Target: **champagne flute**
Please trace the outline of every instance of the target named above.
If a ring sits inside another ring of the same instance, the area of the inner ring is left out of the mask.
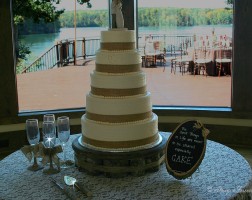
[[[43,134],[43,143],[46,148],[53,148],[55,146],[56,142],[55,124],[55,123],[51,121],[44,121],[42,126]]]
[[[51,137],[54,139],[55,137],[55,140],[53,147],[54,146],[57,144],[55,143],[56,141],[56,130],[55,119],[55,115],[53,114],[48,113],[50,114],[45,114],[43,117],[43,122],[53,122],[54,124],[54,132],[55,136]],[[52,145],[51,142],[52,141],[48,142],[51,143],[46,145],[50,145],[47,147],[51,147],[49,146]],[[43,128],[50,127],[48,125],[44,125],[46,126]],[[44,136],[43,139],[45,139]]]
[[[61,166],[61,168],[67,168],[73,165],[73,161],[72,163],[69,159],[69,161],[66,160],[66,156],[65,147],[66,144],[69,139],[70,135],[70,128],[69,117],[65,116],[62,116],[57,118],[57,127],[58,137],[61,143],[62,143],[63,153],[64,157],[63,158],[63,162]]]
[[[26,120],[26,129],[27,137],[28,141],[31,146],[38,144],[40,140],[40,134],[38,124],[38,120],[36,119],[30,119]],[[28,169],[32,171],[36,171],[43,168],[42,166],[37,163],[37,160],[36,155],[32,155],[34,156],[34,162],[32,166],[28,167]]]
[[[53,114],[48,113],[50,114],[45,114],[43,117],[43,121],[51,121],[55,122],[55,115]]]
[[[43,134],[43,142],[44,146],[49,153],[50,164],[49,168],[44,170],[43,173],[48,174],[54,174],[59,172],[59,170],[54,168],[53,166],[52,157],[52,148],[54,147],[56,143],[56,139],[55,124],[53,121],[44,121],[42,126]]]

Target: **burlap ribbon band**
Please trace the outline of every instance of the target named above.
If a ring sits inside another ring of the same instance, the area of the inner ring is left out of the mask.
[[[110,51],[117,50],[131,50],[135,49],[135,42],[131,42],[123,43],[118,42],[114,43],[111,42],[107,43],[101,43],[100,46],[101,44],[101,49],[104,50],[112,50]]]
[[[57,165],[58,169],[60,166],[60,161],[58,156],[57,155],[57,154],[62,152],[62,146],[58,145],[52,148],[45,148],[42,142],[39,143],[35,145],[27,145],[21,148],[22,153],[26,156],[26,157],[31,163],[33,156],[37,158],[38,157],[42,158],[42,164],[45,165],[50,162],[50,157],[51,157],[53,162]]]
[[[87,137],[83,136],[83,142],[97,147],[104,148],[131,148],[146,145],[154,142],[158,140],[158,134],[156,134],[152,136],[147,138],[137,140],[123,141],[111,142],[113,141],[103,141],[91,139]]]
[[[86,112],[86,118],[90,120],[98,121],[102,122],[117,123],[129,122],[143,120],[151,117],[152,115],[152,111],[147,112],[138,114],[119,115],[103,115],[99,114],[91,113],[87,111]]]
[[[194,126],[194,129],[201,129],[202,133],[202,135],[205,139],[207,136],[210,132],[209,130],[204,127],[203,123],[197,120]]]
[[[40,151],[40,147],[39,144],[35,144],[37,145],[26,145],[23,147],[21,149],[22,152],[29,161],[30,163],[31,161],[33,157],[33,156],[37,158],[37,157],[41,157]]]
[[[56,167],[60,168],[60,160],[58,156],[57,155],[57,154],[62,152],[63,150],[61,145],[58,145],[52,148],[45,148],[43,144],[41,143],[40,142],[40,147],[41,153],[42,161],[41,161],[43,165],[47,165],[45,164],[50,163],[50,159],[52,159],[52,163],[53,162],[58,166]]]
[[[142,94],[146,93],[146,86],[141,87],[137,88],[123,89],[114,89],[108,88],[110,89],[104,88],[99,88],[91,86],[91,93],[95,95],[104,96],[116,97],[125,96],[130,96]]]
[[[140,71],[141,67],[141,63],[137,64],[123,65],[113,65],[109,64],[109,65],[104,64],[100,64],[96,63],[96,69],[94,69],[98,72],[109,73],[123,73],[136,72]]]

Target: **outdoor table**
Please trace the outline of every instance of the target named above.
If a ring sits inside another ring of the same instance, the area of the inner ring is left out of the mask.
[[[161,52],[157,51],[158,52],[154,52],[146,53],[145,55],[145,59],[151,58],[149,59],[153,61],[153,63],[149,66],[152,67],[156,67],[157,65],[157,57],[162,54]]]
[[[216,63],[215,60],[219,51],[221,51],[221,49],[216,47],[214,48],[206,48],[206,59],[211,59],[211,64],[210,62],[207,66],[207,74],[210,76],[216,76],[218,75],[216,67]],[[194,60],[195,52],[195,48],[188,48],[187,52],[189,57],[191,57],[193,61]],[[228,48],[222,49],[222,51],[232,52],[232,48],[230,47]],[[200,49],[202,52],[201,54],[200,52],[199,58],[203,58],[203,50],[201,47]],[[227,74],[231,74],[231,73],[227,68],[226,72]],[[197,48],[196,49],[197,51]]]
[[[121,178],[108,178],[103,175],[95,176],[80,171],[74,167],[66,169],[62,169],[60,173],[52,175],[47,175],[43,174],[42,170],[34,172],[26,170],[30,163],[19,150],[0,161],[0,199],[8,200],[13,199],[25,200],[30,199],[34,199],[38,200],[43,199],[68,199],[68,197],[51,182],[49,178],[53,177],[59,182],[63,184],[63,175],[69,175],[74,177],[90,191],[94,194],[91,199],[159,199],[205,199],[209,200],[214,199],[218,200],[227,199],[247,199],[251,198],[252,194],[251,188],[252,184],[252,171],[247,161],[239,154],[235,151],[224,145],[208,140],[204,159],[196,172],[189,178],[182,180],[178,180],[168,174],[165,164],[161,165],[159,171],[152,173],[148,173],[143,176],[136,177],[134,176],[128,176]],[[66,148],[67,158],[73,158],[74,153],[71,144],[81,134],[77,134],[71,136]],[[86,198],[79,193],[82,200]],[[170,133],[166,133],[168,138]]]

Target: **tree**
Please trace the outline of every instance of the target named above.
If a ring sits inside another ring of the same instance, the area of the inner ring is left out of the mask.
[[[15,30],[14,28],[16,41],[15,47],[16,45],[16,56],[17,62],[20,67],[18,68],[22,68],[22,62],[27,59],[27,56],[30,52],[29,48],[22,44],[18,42],[17,37],[18,39],[18,31],[17,26],[21,24],[26,20],[31,20],[36,23],[51,23],[57,21],[62,13],[64,13],[64,9],[60,10],[56,10],[55,4],[59,4],[61,0],[12,0],[13,2],[13,6],[12,11],[13,11]],[[91,0],[77,0],[78,3],[82,5],[82,4],[87,3],[87,7],[89,8],[93,7],[89,1]]]
[[[25,59],[26,61],[28,55],[31,53],[28,47],[18,41],[18,30],[17,26],[21,24],[26,20],[31,20],[36,23],[38,23],[42,21],[46,23],[51,22],[53,22],[58,19],[60,15],[65,11],[63,10],[56,10],[55,3],[59,3],[59,1],[57,0],[25,0],[13,0],[13,5],[12,9],[14,18],[14,25],[15,25],[14,29],[16,53],[17,67],[17,72],[21,71],[24,66],[23,65]]]
[[[56,7],[53,5],[60,2],[57,0],[25,0],[27,1],[19,0],[13,0],[13,5],[14,23],[16,24],[21,23],[26,19],[32,19],[34,22],[39,23],[42,19],[46,22],[52,22],[58,19],[60,15],[65,11],[63,10],[56,10]]]

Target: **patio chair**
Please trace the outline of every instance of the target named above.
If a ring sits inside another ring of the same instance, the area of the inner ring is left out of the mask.
[[[145,46],[144,53],[144,57],[145,67],[156,67],[156,61],[155,54],[154,43],[152,42],[147,42]]]
[[[166,48],[164,47],[164,43],[161,41],[154,41],[153,44],[154,50],[153,54],[155,63],[156,66],[160,65],[161,66],[165,66],[166,62]]]
[[[162,52],[156,56],[156,62],[160,62],[158,63],[162,66],[165,66],[166,62],[166,48],[164,48],[163,51],[164,52]]]
[[[171,68],[171,73],[174,73],[175,75],[175,62],[174,62],[177,58],[178,57],[176,52],[175,49],[175,45],[171,45],[170,50],[170,56],[168,58],[169,62],[170,60]]]
[[[194,49],[194,75],[195,75],[197,71],[199,75],[200,74],[202,70],[203,74],[204,76],[205,74],[207,78],[207,65],[211,63],[212,62],[211,59],[206,58],[206,47],[202,47],[204,48]]]
[[[192,60],[193,59],[188,56],[187,51],[186,51],[182,49],[182,45],[181,44],[180,51],[180,56],[173,60],[174,64],[174,74],[176,73],[176,69],[177,67],[179,68],[181,73],[182,73],[182,75],[187,72],[189,72],[189,69],[190,63]]]
[[[155,56],[151,55],[149,55],[145,54],[145,67],[156,67],[156,63]]]
[[[145,52],[144,54],[145,50],[145,47],[142,47],[138,49],[138,51],[140,54],[142,63],[142,67],[145,67]]]
[[[224,74],[226,74],[224,70],[224,69],[223,65],[227,65],[228,66],[230,70],[230,75],[231,73],[231,64],[232,60],[231,57],[232,51],[229,49],[225,47],[221,47],[216,53],[216,59],[215,59],[217,71],[218,71],[218,76],[220,77],[222,70]]]

